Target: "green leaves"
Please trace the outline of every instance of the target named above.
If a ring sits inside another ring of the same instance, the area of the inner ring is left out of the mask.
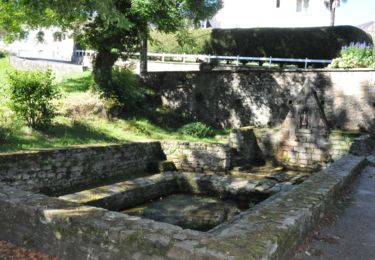
[[[355,43],[357,44],[352,43],[350,46],[346,46],[341,50],[339,58],[333,60],[330,66],[332,68],[375,68],[375,51],[374,47],[370,45],[366,45],[366,43]]]
[[[140,42],[149,36],[149,26],[155,27],[164,32],[174,32],[180,30],[182,37],[186,36],[181,29],[187,24],[187,20],[193,21],[194,23],[211,16],[222,6],[222,0],[52,0],[8,0],[0,2],[0,30],[5,31],[9,41],[19,38],[26,30],[53,26],[57,26],[64,30],[72,30],[74,37],[87,47],[98,51],[94,63],[94,77],[95,81],[102,91],[110,91],[106,96],[111,96],[114,91],[113,86],[121,88],[112,82],[112,68],[116,61],[120,57],[126,58],[126,53],[140,51]],[[41,41],[43,37],[36,37]],[[41,32],[38,36],[42,36]]]
[[[16,71],[8,75],[9,80],[11,107],[14,112],[21,118],[26,121],[29,126],[35,129],[43,128],[49,125],[55,115],[55,108],[51,102],[59,96],[59,91],[52,83],[54,78],[50,70],[45,72],[37,71]]]
[[[199,138],[206,138],[213,137],[215,134],[214,130],[210,127],[200,122],[195,122],[182,126],[179,130],[181,134]]]

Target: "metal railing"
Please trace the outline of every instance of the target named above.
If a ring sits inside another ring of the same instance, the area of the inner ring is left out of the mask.
[[[208,55],[204,55],[180,54],[158,53],[148,53],[148,57],[160,58],[160,61],[165,62],[167,57],[173,60],[180,59],[182,63],[187,63],[189,60],[198,61],[196,60],[208,62],[210,63],[212,60],[225,61],[235,61],[237,66],[240,65],[241,61],[252,62],[267,62],[270,67],[274,63],[292,63],[290,64],[302,63],[304,64],[304,68],[307,69],[309,64],[319,63],[320,64],[330,64],[333,60],[317,59],[312,59],[306,58],[302,59],[288,58],[261,57],[254,57],[232,56],[224,56]],[[83,56],[87,56],[91,57],[95,55],[96,51],[86,50],[76,50],[75,52],[77,56],[81,57]],[[129,56],[139,56],[139,53],[133,53]]]

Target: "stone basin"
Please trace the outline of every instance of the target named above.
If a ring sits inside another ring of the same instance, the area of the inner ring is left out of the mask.
[[[250,204],[244,205],[238,205],[241,203],[230,200],[223,201],[215,197],[184,194],[174,194],[163,198],[161,198],[120,212],[130,215],[138,216],[175,225],[186,228],[202,231],[207,231],[220,224],[233,218],[233,217],[241,212],[241,208],[249,208]]]

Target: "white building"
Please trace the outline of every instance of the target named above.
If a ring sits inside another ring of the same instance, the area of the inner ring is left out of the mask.
[[[64,61],[71,61],[73,56],[74,48],[75,45],[74,40],[69,37],[68,33],[63,33],[58,30],[59,29],[53,28],[31,31],[27,35],[23,40],[16,41],[4,47],[8,50],[8,51],[20,57],[29,58],[46,59]]]
[[[243,28],[266,27],[304,27],[325,26],[329,26],[330,20],[330,13],[326,8],[323,0],[224,0],[224,6],[210,21],[211,26],[214,28]]]

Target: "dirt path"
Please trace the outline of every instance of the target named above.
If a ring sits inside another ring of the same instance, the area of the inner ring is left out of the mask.
[[[367,167],[355,182],[352,188],[352,194],[345,209],[339,215],[335,223],[328,224],[321,229],[320,232],[316,232],[312,240],[296,254],[296,259],[303,260],[316,260],[320,259],[345,260],[368,260],[375,259],[375,167]]]

